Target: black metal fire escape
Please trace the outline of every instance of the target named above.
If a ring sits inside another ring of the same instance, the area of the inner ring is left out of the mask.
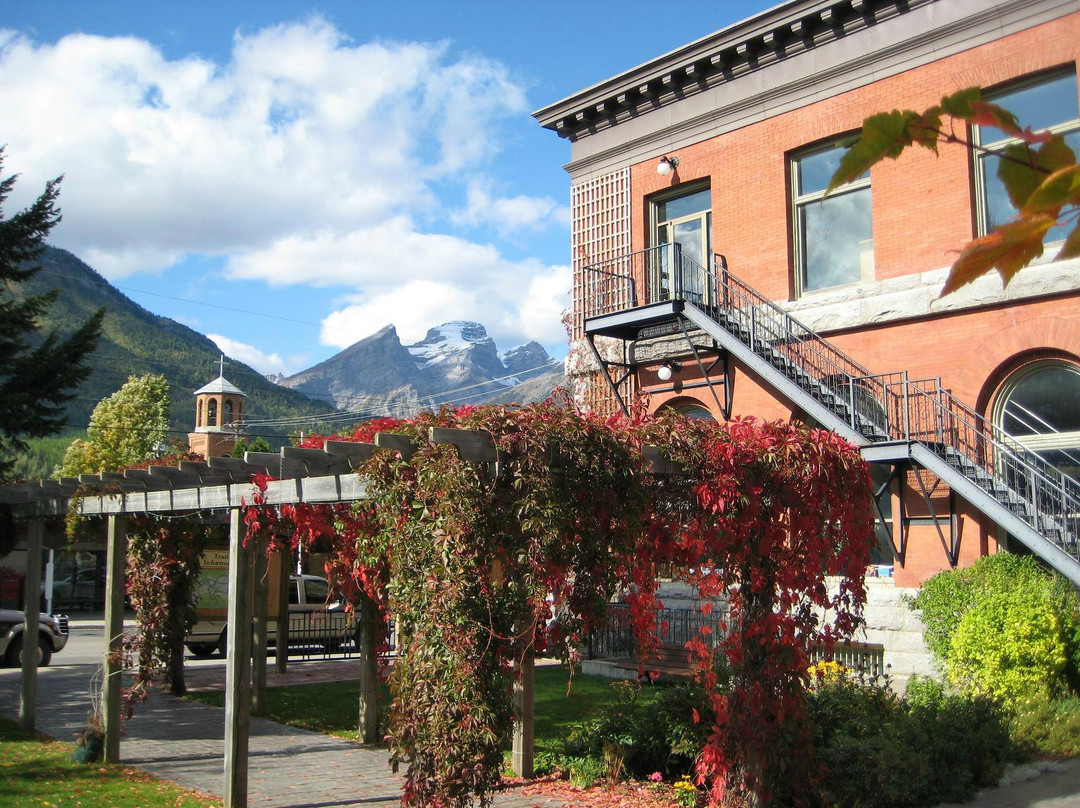
[[[585,268],[584,335],[624,411],[626,407],[611,370],[627,376],[636,370],[624,349],[619,360],[611,361],[596,340],[607,336],[627,345],[663,334],[683,334],[700,365],[702,360],[689,334],[705,333],[717,344],[722,358],[751,371],[778,396],[826,428],[834,430],[858,446],[869,462],[926,469],[950,487],[950,499],[961,497],[1080,587],[1080,484],[992,424],[941,387],[940,379],[910,379],[906,371],[875,375],[728,272],[723,256],[716,256],[713,268],[702,267],[683,255],[678,244],[666,244]],[[946,542],[937,518],[933,519],[954,564],[956,559],[956,533]],[[730,409],[731,366],[722,375],[727,382],[722,410]],[[915,475],[929,509],[933,492]],[[902,557],[903,547],[893,546],[894,553]]]

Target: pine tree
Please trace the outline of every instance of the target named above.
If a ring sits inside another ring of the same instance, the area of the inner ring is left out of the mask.
[[[104,314],[103,308],[65,339],[55,331],[40,334],[39,319],[58,296],[58,291],[19,298],[11,286],[27,280],[41,269],[33,263],[42,253],[47,235],[61,218],[56,205],[61,178],[47,182],[44,191],[31,206],[6,219],[3,215],[3,204],[15,186],[18,175],[0,176],[0,479],[9,474],[13,464],[13,454],[26,448],[25,439],[56,434],[66,422],[65,405],[74,397],[77,387],[91,373],[90,356],[96,347]],[[0,147],[0,173],[3,167],[4,152]]]

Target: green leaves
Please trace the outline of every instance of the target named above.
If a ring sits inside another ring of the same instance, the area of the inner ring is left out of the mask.
[[[859,178],[880,161],[887,158],[895,159],[909,146],[916,142],[916,133],[922,145],[929,145],[922,118],[916,112],[895,110],[875,115],[865,119],[861,136],[845,153],[826,190],[826,196],[838,188]]]
[[[82,473],[97,473],[105,471],[117,471],[133,466],[150,457],[156,446],[163,443],[167,434],[170,414],[169,384],[163,375],[147,374],[142,376],[133,376],[115,393],[99,402],[91,417],[86,439],[74,441],[65,455],[61,470],[62,475],[74,477]]]
[[[1080,235],[1077,231],[1080,208],[1080,175],[1075,154],[1061,135],[1024,129],[1014,115],[1000,106],[982,101],[979,88],[968,88],[942,98],[940,103],[921,113],[905,110],[878,113],[865,119],[860,137],[844,154],[825,195],[858,178],[882,160],[899,158],[910,146],[917,144],[937,152],[939,141],[957,143],[997,157],[997,176],[1018,213],[1013,221],[994,227],[988,234],[967,244],[951,269],[941,293],[946,295],[996,269],[1006,286],[1018,271],[1043,254],[1043,242],[1052,228],[1071,220],[1073,225],[1057,258],[1080,256]],[[956,132],[957,125],[992,128],[1015,140],[995,150],[972,144]],[[949,130],[943,129],[943,119],[951,119]]]

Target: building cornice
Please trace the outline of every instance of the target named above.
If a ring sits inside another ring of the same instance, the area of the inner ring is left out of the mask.
[[[847,0],[801,0],[789,2],[702,39],[534,113],[539,122],[573,142],[573,161],[567,168],[575,179],[591,176],[720,134],[1072,13],[1080,11],[1079,0]],[[882,21],[904,19],[900,23],[881,27]],[[649,114],[666,108],[664,115]]]
[[[793,0],[749,18],[593,86],[533,113],[542,126],[572,140],[682,99],[800,53],[820,46],[937,0]]]

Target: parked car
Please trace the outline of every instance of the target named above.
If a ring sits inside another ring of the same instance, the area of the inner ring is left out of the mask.
[[[65,576],[55,578],[53,582],[53,609],[77,609],[82,608],[91,609],[102,606],[104,602],[105,580],[105,568],[84,567],[76,570],[68,570]]]
[[[324,578],[312,575],[291,575],[289,579],[289,645],[293,647],[318,645],[332,651],[355,640],[356,629],[354,620],[341,603],[329,600],[329,582]],[[209,657],[216,651],[225,656],[228,623],[225,618],[201,615],[188,634],[185,643],[189,651],[197,657]],[[205,594],[207,602],[219,603],[228,594],[224,590],[216,591],[226,580],[220,577],[200,580],[200,602]],[[268,620],[269,644],[274,645],[277,621],[275,615],[269,615]]]
[[[6,666],[21,666],[21,653],[25,639],[24,613],[20,610],[8,609],[0,609],[0,658]],[[68,618],[63,615],[49,615],[42,613],[39,617],[37,645],[39,666],[48,666],[53,654],[63,649],[67,643],[69,631]]]

